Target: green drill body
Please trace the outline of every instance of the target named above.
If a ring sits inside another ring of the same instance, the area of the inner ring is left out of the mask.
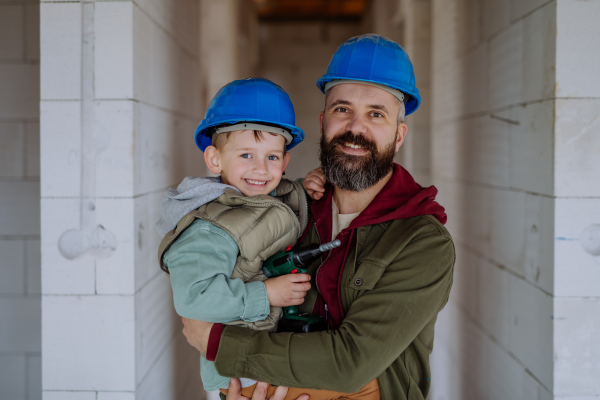
[[[298,247],[289,246],[286,250],[277,253],[266,260],[263,264],[263,272],[269,278],[275,277],[288,274],[301,273],[307,273],[307,267],[324,252],[339,246],[341,244],[339,240],[334,241],[320,245],[315,244],[306,246]],[[326,329],[325,321],[321,317],[308,313],[300,313],[297,305],[283,308],[284,314],[278,325],[277,332],[303,332],[320,331]]]

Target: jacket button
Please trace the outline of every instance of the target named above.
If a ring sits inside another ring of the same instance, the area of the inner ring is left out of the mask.
[[[355,286],[361,286],[363,282],[362,278],[356,278],[354,282]]]

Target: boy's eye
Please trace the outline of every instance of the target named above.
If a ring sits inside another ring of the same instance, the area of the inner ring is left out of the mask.
[[[247,159],[251,158],[251,155],[248,153],[243,153],[245,154],[241,154],[242,159],[243,158],[247,158]]]
[[[274,155],[271,155],[267,157],[269,161],[270,160],[275,161],[279,159],[279,157]]]

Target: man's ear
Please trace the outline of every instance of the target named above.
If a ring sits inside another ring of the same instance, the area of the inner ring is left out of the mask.
[[[323,124],[324,112],[322,112],[324,111],[320,112],[319,116],[320,132],[323,132]]]
[[[221,173],[222,170],[220,164],[220,154],[216,147],[212,146],[208,146],[204,152],[204,158],[207,166],[212,173],[217,175]]]
[[[395,152],[398,152],[404,141],[407,133],[408,132],[408,128],[406,124],[402,122],[398,124],[397,134]]]

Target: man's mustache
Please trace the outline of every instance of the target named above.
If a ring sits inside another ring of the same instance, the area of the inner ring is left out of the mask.
[[[375,143],[362,135],[357,135],[350,131],[337,136],[333,137],[330,142],[330,145],[335,145],[340,144],[351,143],[359,146],[366,150],[368,150],[372,153],[377,152],[377,147]]]

